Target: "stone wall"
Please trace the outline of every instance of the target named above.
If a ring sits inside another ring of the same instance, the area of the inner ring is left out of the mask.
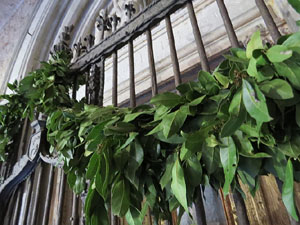
[[[34,14],[37,8],[41,2],[41,0],[1,0],[0,3],[0,59],[0,84],[6,83],[7,79],[9,75],[9,66],[12,62],[19,49],[20,43],[23,41],[24,37],[28,31],[28,28],[31,23]],[[3,93],[3,87],[0,91]]]

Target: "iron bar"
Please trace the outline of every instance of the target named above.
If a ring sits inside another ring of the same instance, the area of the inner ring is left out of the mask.
[[[154,57],[153,48],[153,44],[151,31],[150,27],[146,32],[147,41],[148,53],[148,58],[150,71],[151,75],[152,85],[152,96],[156,96],[154,95],[158,94],[157,81],[156,71]]]
[[[112,102],[113,106],[117,107],[118,103],[117,93],[118,91],[118,58],[117,51],[116,51],[112,53],[113,63],[113,71],[112,88]]]
[[[130,39],[128,43],[128,47],[129,63],[129,73],[130,91],[130,107],[134,108],[136,105],[136,99],[135,88],[134,69],[134,52],[133,39]],[[130,2],[129,6],[131,7],[127,7],[127,11],[126,12],[128,15],[129,21],[130,21],[134,12],[134,9],[132,4]]]
[[[244,200],[242,196],[239,192],[234,192],[233,195],[234,202],[236,206],[237,212],[238,224],[241,225],[250,225],[247,214],[247,211]]]
[[[111,55],[113,51],[121,48],[127,44],[129,40],[133,40],[148,29],[154,26],[164,19],[166,15],[170,14],[174,12],[184,6],[188,0],[165,0],[161,1],[153,1],[150,6],[146,8],[142,13],[140,13],[131,20],[127,22],[126,26],[124,26],[119,29],[111,35],[109,36],[98,45],[93,47],[88,54],[83,55],[78,58],[71,66],[71,70],[77,70],[84,71],[94,63],[98,62],[102,56],[106,57]]]
[[[46,193],[45,206],[43,214],[42,223],[42,225],[47,225],[48,223],[49,215],[51,200],[51,195],[53,186],[54,170],[52,165],[49,165],[50,169],[49,167],[48,182]]]
[[[74,99],[76,99],[77,91],[77,78],[78,80],[77,75],[74,75],[74,78],[72,92],[72,99],[76,100]]]
[[[225,5],[224,0],[216,0],[216,1],[218,5],[219,10],[224,23],[225,29],[226,27],[227,34],[231,43],[231,46],[235,48],[241,47],[239,45],[239,44],[237,36],[233,27],[232,22],[229,16],[227,9]]]
[[[9,203],[5,213],[2,214],[4,214],[4,218],[0,218],[4,225],[9,225],[13,223],[11,223],[13,216],[14,209],[15,203],[14,205],[15,201],[15,200],[17,196],[15,195],[16,191],[14,191],[10,197]]]
[[[192,2],[193,1],[188,1],[187,4],[187,8],[193,31],[197,47],[198,52],[200,57],[201,65],[202,69],[205,71],[210,72],[209,64],[206,53],[204,45],[202,39],[200,31],[197,20]]]
[[[41,189],[40,187],[42,174],[43,170],[43,166],[41,162],[39,165],[39,168],[37,168],[38,173],[37,176],[37,180],[35,190],[34,189],[35,194],[33,196],[32,208],[31,217],[31,223],[28,224],[34,224],[36,223],[37,215],[37,206],[39,195]]]
[[[135,87],[134,70],[134,53],[133,44],[133,40],[130,40],[128,44],[129,63],[129,76],[130,82],[130,107],[132,107],[132,108],[136,106],[136,102]]]
[[[86,85],[85,88],[85,96],[86,100],[85,98],[86,104],[89,104],[90,103],[89,98],[89,74],[87,71],[85,74]]]
[[[99,101],[99,97],[100,83],[100,68],[96,65],[98,64],[93,64],[92,66],[91,64],[89,79],[89,88],[90,100],[90,104],[97,105],[98,105]]]
[[[27,150],[25,147],[25,152],[23,152],[23,149],[26,141],[26,137],[25,137],[28,132],[27,133],[28,125],[28,119],[27,117],[24,121],[22,129],[22,131],[20,139],[19,138],[20,142],[18,148],[18,156],[17,160],[19,161],[23,154],[26,154],[26,150]]]
[[[60,174],[61,179],[60,182],[59,193],[58,202],[59,200],[58,204],[57,217],[57,221],[56,225],[60,225],[62,220],[62,214],[64,198],[65,188],[65,175],[63,169],[61,169]]]
[[[117,50],[116,50],[112,53],[113,65],[113,71],[112,88],[112,102],[113,106],[117,107],[118,103],[117,94],[118,96],[118,61],[118,57]],[[114,14],[112,18],[112,29],[113,33],[116,32],[117,28],[118,20],[117,16]]]
[[[75,193],[73,193],[73,197],[72,210],[71,225],[77,225],[78,223],[78,198]]]
[[[25,189],[27,193],[27,195],[24,201],[25,201],[24,206],[25,204],[24,209],[23,217],[21,219],[20,224],[26,224],[29,208],[30,204],[30,200],[32,192],[32,185],[33,175],[31,175],[26,181]]]
[[[182,81],[180,75],[180,70],[179,65],[178,58],[176,50],[174,35],[171,22],[170,15],[167,15],[165,19],[166,24],[167,32],[169,43],[171,59],[173,67],[173,71],[175,80],[175,86],[177,86],[182,83]]]
[[[194,203],[195,207],[196,217],[196,221],[197,225],[205,225],[207,224],[206,219],[205,210],[203,202],[202,193],[201,187],[199,186],[198,190],[198,194],[196,199]]]
[[[20,209],[20,205],[22,205],[19,203],[23,201],[20,201],[21,197],[22,189],[22,184],[17,190],[17,191],[16,195],[17,193],[16,201],[14,203],[13,213],[12,220],[11,224],[18,224],[18,221],[20,213],[19,214]]]
[[[258,7],[264,21],[267,27],[274,42],[276,43],[281,36],[281,35],[272,17],[272,16],[269,11],[264,1],[265,0],[255,0],[257,7]]]
[[[104,80],[105,72],[105,58],[103,58],[105,57],[101,58],[100,64],[99,77],[99,100],[98,104],[99,106],[103,106],[104,92],[104,87],[105,83],[104,85],[105,79]]]

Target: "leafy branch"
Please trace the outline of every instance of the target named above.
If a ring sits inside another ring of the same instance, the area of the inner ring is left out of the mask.
[[[59,55],[52,61],[42,64],[41,69],[34,72],[20,82],[9,86],[16,93],[3,96],[9,102],[1,108],[0,120],[2,125],[1,135],[9,140],[2,142],[2,154],[17,132],[13,130],[13,126],[18,127],[26,116],[33,118],[34,111],[47,114],[47,139],[51,146],[50,152],[57,152],[64,161],[64,169],[70,187],[78,194],[88,188],[88,193],[85,205],[87,224],[108,224],[108,206],[110,205],[114,214],[121,217],[125,216],[129,224],[141,224],[149,207],[155,219],[171,220],[171,212],[179,208],[181,212],[188,210],[196,198],[199,185],[210,185],[216,189],[222,188],[225,195],[232,191],[241,191],[240,181],[249,186],[250,191],[254,194],[259,184],[259,176],[272,174],[284,183],[282,191],[283,201],[288,211],[294,219],[299,220],[294,202],[293,182],[300,180],[300,166],[299,162],[300,148],[300,63],[300,33],[282,37],[275,46],[264,46],[260,37],[260,32],[255,32],[246,49],[232,49],[230,55],[224,55],[225,59],[212,74],[201,71],[197,80],[177,86],[180,95],[173,93],[164,93],[153,97],[149,105],[142,105],[135,108],[98,107],[84,104],[71,99],[69,93],[72,87],[73,76],[68,69],[68,59]],[[7,111],[15,109],[13,117],[5,118]]]

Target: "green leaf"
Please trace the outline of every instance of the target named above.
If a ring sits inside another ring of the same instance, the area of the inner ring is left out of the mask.
[[[67,177],[67,181],[71,189],[74,189],[74,186],[76,182],[76,175],[74,171],[72,171],[68,173]]]
[[[232,135],[236,132],[235,131],[239,129],[246,119],[247,115],[247,113],[244,107],[243,105],[240,111],[238,116],[231,115],[229,119],[224,125],[221,131],[221,137],[227,137]]]
[[[104,149],[104,151],[102,155],[102,157],[99,163],[98,169],[96,174],[95,183],[96,188],[99,194],[105,199],[107,198],[107,190],[111,177],[111,170],[112,170],[110,162],[108,156],[107,149]]]
[[[296,107],[296,113],[295,118],[296,116],[296,122],[299,128],[300,126],[300,104],[297,104]]]
[[[200,163],[200,162],[194,154],[193,156],[189,158],[186,162],[185,175],[186,173],[187,182],[194,187],[196,187],[200,185],[202,178],[202,167]]]
[[[207,96],[203,95],[205,96],[202,96],[196,99],[189,103],[190,106],[196,106],[202,103],[202,102],[205,98]]]
[[[288,1],[297,12],[300,13],[300,0],[288,0]]]
[[[111,200],[112,212],[116,215],[117,215],[121,217],[125,216],[129,208],[130,202],[130,188],[128,184],[125,179],[120,179],[120,180],[116,182],[113,186],[112,191],[112,202]]]
[[[97,172],[98,167],[100,162],[100,157],[98,153],[96,152],[95,152],[90,159],[89,163],[87,167],[86,178],[91,180],[91,178],[92,180]]]
[[[172,155],[168,156],[166,163],[166,168],[164,173],[160,180],[160,184],[162,189],[164,189],[171,180],[172,178],[172,171],[174,164],[174,163],[176,159],[176,155],[174,154],[170,154]]]
[[[76,177],[76,181],[74,185],[74,188],[73,189],[76,194],[80,194],[84,191],[86,184],[84,177],[84,175],[82,174],[77,174]]]
[[[247,46],[246,53],[247,58],[250,59],[252,56],[253,51],[257,49],[263,49],[263,46],[260,34],[260,31],[259,30],[255,32],[252,36],[250,41]]]
[[[232,115],[238,116],[240,114],[242,103],[242,90],[240,89],[239,88],[233,97],[229,107],[228,112],[229,112],[231,116]]]
[[[187,117],[187,115],[182,109],[184,108],[180,108],[180,109],[176,111],[165,116],[161,123],[162,123],[163,131],[163,133],[166,138],[170,138],[173,135],[178,132],[183,125]]]
[[[233,137],[234,140],[239,154],[245,157],[254,158],[267,158],[271,157],[270,155],[264,152],[254,153],[254,149],[251,143],[247,137],[243,135],[243,131],[242,133],[239,129],[238,131],[236,131]]]
[[[214,148],[209,147],[204,144],[202,148],[203,153],[202,154],[202,159],[204,163],[204,165],[203,165],[206,170],[208,175],[210,175],[214,173],[217,169],[220,165],[221,167],[219,148],[216,147]]]
[[[141,212],[137,209],[135,207],[131,206],[127,212],[126,215],[126,222],[130,225],[140,225],[144,224],[141,222],[143,222],[140,217]]]
[[[130,113],[132,114],[127,114],[124,119],[124,122],[130,122],[134,120],[141,115],[146,115],[144,114],[149,115],[153,114],[149,111],[140,111],[142,112]]]
[[[177,199],[184,208],[187,212],[188,210],[187,200],[186,191],[186,184],[185,179],[184,172],[182,168],[178,159],[177,159],[173,167],[172,172],[172,178],[171,187],[172,191]]]
[[[229,193],[230,187],[230,185],[235,175],[237,164],[236,147],[234,142],[232,138],[230,137],[225,137],[227,138],[222,138],[222,141],[225,146],[223,147],[222,145],[220,148],[220,157],[221,161],[224,171],[225,177],[225,181],[224,185],[223,190],[225,196]]]
[[[134,132],[131,132],[129,135],[129,136],[125,143],[119,147],[116,151],[116,152],[121,151],[121,150],[126,148],[127,146],[133,142],[136,137],[137,137],[138,133]]]
[[[219,82],[224,88],[228,88],[230,82],[229,81],[228,77],[225,76],[218,72],[214,72],[213,74]]]
[[[298,158],[300,154],[300,135],[296,132],[292,135],[291,139],[286,141],[287,142],[282,143],[278,143],[278,150],[279,150],[286,155],[294,158]]]
[[[287,46],[281,45],[276,45],[267,50],[266,55],[270,61],[274,63],[275,62],[282,62],[287,59],[291,57],[292,57],[293,52],[286,47]]]
[[[216,81],[213,76],[209,73],[205,71],[200,71],[198,77],[199,83],[202,89],[203,88],[207,94],[212,95],[217,94],[219,87]]]
[[[249,62],[249,63],[248,67],[247,72],[249,75],[258,79],[257,63],[256,59],[252,57]]]
[[[279,75],[284,77],[288,78],[288,79],[292,85],[292,86],[298,90],[300,90],[300,78],[299,74],[300,70],[299,66],[295,63],[291,61],[287,60],[286,62],[282,63],[274,63],[275,68]]]
[[[202,146],[207,136],[208,138],[208,134],[204,131],[199,130],[199,131],[188,133],[183,133],[182,131],[182,136],[186,139],[185,144],[185,148],[187,148],[190,152],[194,153],[200,151],[201,151]]]
[[[247,111],[250,115],[252,117],[255,119],[259,122],[268,122],[272,120],[272,119],[269,115],[268,109],[264,95],[262,94],[258,88],[259,87],[255,87],[255,91],[249,82],[243,79],[243,102]]]
[[[287,210],[292,217],[297,221],[299,220],[298,217],[295,205],[294,198],[294,185],[293,166],[291,160],[288,160],[288,161],[285,172],[285,178],[284,183],[282,189],[282,199]]]
[[[114,126],[110,126],[107,128],[113,132],[120,133],[127,133],[131,132],[136,131],[136,127],[133,124],[124,122],[120,122],[116,123]]]
[[[286,40],[283,42],[285,43],[281,44],[289,48],[295,48],[300,47],[300,32],[297,32],[293,34]],[[300,0],[296,0],[298,1]]]
[[[293,90],[289,83],[287,81],[280,79],[274,79],[274,80],[262,82],[259,86],[260,90],[268,97],[274,99],[282,100],[285,99],[289,99],[294,97]]]
[[[125,172],[129,181],[138,189],[139,181],[139,180],[136,176],[136,172],[141,165],[144,159],[144,152],[143,148],[137,139],[136,139],[134,143],[131,144],[130,149],[128,164],[127,169]]]
[[[151,100],[150,103],[156,105],[163,105],[167,107],[172,108],[178,105],[183,103],[183,101],[182,97],[174,93],[168,92],[154,96]]]
[[[85,202],[85,210],[86,220],[86,224],[91,225],[109,225],[108,214],[107,210],[106,210],[104,201],[101,197],[94,189],[90,188]]]

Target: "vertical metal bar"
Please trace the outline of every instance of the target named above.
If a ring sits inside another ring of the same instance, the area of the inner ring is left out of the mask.
[[[36,223],[37,215],[37,206],[39,195],[41,188],[40,188],[42,172],[43,172],[43,166],[41,162],[39,165],[38,171],[36,187],[35,191],[35,195],[33,196],[33,200],[31,216],[31,223],[28,223],[34,225]]]
[[[23,127],[20,139],[19,139],[20,141],[18,151],[18,156],[17,160],[18,160],[23,156],[21,155],[26,154],[26,150],[28,149],[24,148],[24,147],[26,140],[26,134],[28,130],[28,121],[29,121],[27,117],[24,121],[23,126]],[[22,150],[25,149],[25,151]]]
[[[265,0],[255,0],[257,7],[258,7],[264,21],[269,31],[271,36],[275,43],[276,43],[281,36],[281,35],[270,13],[264,1]]]
[[[225,0],[216,0],[222,18],[227,32],[227,34],[231,43],[231,46],[235,48],[238,48],[239,46],[238,38],[237,37],[234,29],[230,18],[226,7],[224,1]]]
[[[234,192],[233,195],[234,202],[236,206],[237,211],[238,223],[240,225],[250,225],[247,214],[247,212],[243,197],[242,196],[239,192]]]
[[[130,88],[130,107],[134,108],[136,105],[136,100],[135,87],[134,70],[134,53],[133,44],[133,40],[130,40],[128,44],[129,63],[129,70]]]
[[[15,196],[16,192],[15,190],[10,197],[9,203],[7,209],[6,208],[6,212],[2,213],[4,214],[4,218],[0,218],[2,219],[0,220],[4,219],[3,220],[4,225],[9,225],[13,224],[11,223],[13,216],[14,208],[15,204],[14,203],[17,196],[16,195]]]
[[[134,52],[133,41],[131,38],[128,43],[129,64],[129,71],[130,89],[130,107],[132,107],[132,108],[136,106],[136,99],[135,88],[134,69]],[[132,3],[129,3],[129,6],[127,10],[128,18],[130,20],[131,20],[133,13],[134,9]]]
[[[98,64],[92,64],[90,70],[89,82],[90,104],[97,105],[99,104],[99,100],[100,78],[100,68],[96,65]]]
[[[99,77],[99,100],[98,104],[99,106],[103,106],[104,92],[104,87],[105,83],[104,85],[105,79],[104,80],[105,72],[105,58],[103,57],[102,56],[100,64]]]
[[[74,75],[73,87],[72,92],[72,99],[74,99],[75,101],[77,93],[76,87],[77,89],[77,75]]]
[[[26,197],[24,205],[25,205],[24,208],[23,218],[21,218],[20,224],[26,224],[29,208],[30,204],[30,200],[32,192],[32,185],[33,175],[31,175],[26,181],[25,189],[27,190],[25,190],[27,193],[27,197]]]
[[[89,98],[89,72],[86,72],[85,76],[86,84],[85,92],[86,104],[89,104],[90,103]]]
[[[20,213],[19,214],[20,209],[20,205],[21,201],[20,202],[22,190],[22,185],[20,186],[19,187],[16,194],[17,194],[17,197],[15,202],[14,203],[14,207],[15,205],[13,213],[12,220],[11,224],[18,224],[18,221]]]
[[[202,191],[200,186],[199,185],[198,191],[198,195],[194,203],[195,204],[196,218],[197,225],[205,225],[207,224],[206,219],[205,210],[202,197]]]
[[[117,51],[115,51],[115,53],[114,51],[112,55],[113,61],[113,71],[112,88],[112,102],[113,106],[117,107],[118,103],[117,93],[118,91],[118,86],[117,88],[118,84],[118,58]]]
[[[168,39],[169,40],[170,52],[173,67],[173,71],[175,79],[175,86],[177,86],[182,83],[182,81],[180,75],[180,70],[179,65],[178,58],[176,50],[175,43],[174,35],[170,18],[170,15],[167,15],[165,19],[167,31]]]
[[[60,225],[62,220],[62,212],[64,199],[65,187],[65,175],[63,169],[61,169],[60,174],[61,179],[60,183],[59,192],[59,198],[57,214],[57,221],[56,225]]]
[[[198,52],[200,57],[201,65],[202,69],[205,71],[210,72],[209,62],[208,61],[204,45],[202,39],[196,16],[194,11],[194,7],[193,6],[192,1],[188,1],[187,4],[187,8],[193,31],[197,47]]]
[[[117,50],[116,50],[112,53],[113,65],[113,71],[112,88],[112,102],[113,106],[117,107],[118,103],[117,95],[118,87],[118,57]],[[115,13],[112,18],[112,32],[114,33],[117,29],[118,19]]]
[[[73,198],[72,202],[73,200],[72,207],[72,212],[71,225],[77,225],[78,223],[78,198],[74,192],[73,194]]]
[[[52,165],[49,165],[50,168],[49,169],[48,184],[46,193],[45,206],[43,214],[42,223],[42,225],[46,225],[48,224],[49,214],[51,199],[51,195],[53,186],[54,170]]]
[[[146,31],[147,42],[148,52],[148,58],[150,70],[152,83],[152,96],[154,96],[158,93],[157,82],[156,70],[155,65],[153,49],[153,45],[152,36],[150,28]]]

